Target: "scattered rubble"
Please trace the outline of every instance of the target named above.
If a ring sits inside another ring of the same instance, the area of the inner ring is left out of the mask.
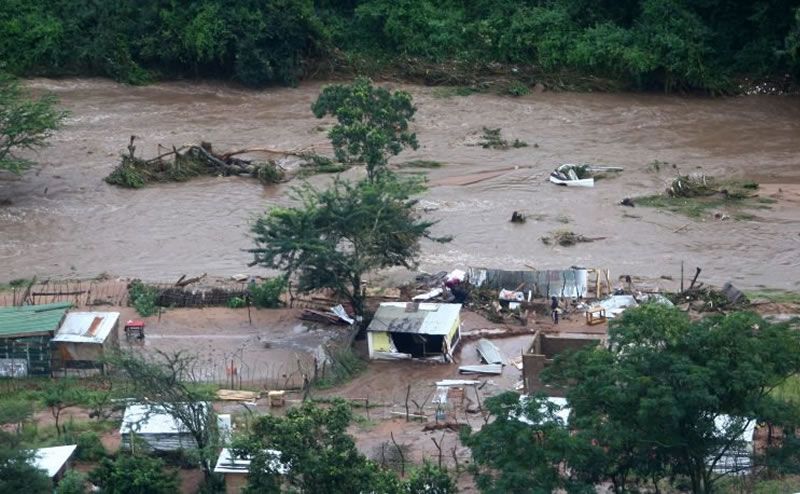
[[[328,312],[312,309],[304,309],[300,315],[300,319],[326,324],[339,325],[350,325],[354,324],[355,320],[349,316],[342,305],[338,305],[331,308]]]
[[[556,230],[549,235],[551,236],[541,237],[541,241],[546,245],[553,245],[553,244],[565,247],[569,246],[573,246],[579,243],[587,243],[605,239],[607,237],[587,237],[568,230]]]
[[[554,184],[564,186],[593,187],[596,180],[609,177],[609,173],[623,172],[623,168],[619,167],[601,166],[595,166],[587,164],[562,164],[555,169],[549,177],[549,181]]]
[[[681,293],[669,294],[666,296],[673,303],[683,310],[692,310],[698,312],[705,312],[735,310],[744,308],[751,304],[744,294],[729,283],[725,284],[722,289],[718,289],[701,285],[693,286]]]

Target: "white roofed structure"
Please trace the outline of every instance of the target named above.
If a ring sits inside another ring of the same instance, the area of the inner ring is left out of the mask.
[[[448,361],[452,359],[452,352],[460,339],[460,318],[461,304],[401,302],[380,303],[380,305],[367,329],[369,356],[373,359],[392,359],[415,358]]]
[[[54,361],[54,368],[71,369],[104,369],[102,362],[107,351],[112,351],[119,348],[118,327],[120,314],[116,312],[71,312],[67,314],[52,340]]]
[[[173,451],[181,449],[193,449],[197,447],[196,441],[182,422],[159,405],[143,404],[134,404],[127,407],[124,414],[120,431],[123,446],[130,448],[132,436],[142,442],[149,448],[156,451]],[[218,432],[223,439],[229,437],[231,432],[231,416],[227,414],[216,415]],[[199,403],[208,413],[213,413],[209,403]]]
[[[34,455],[31,459],[31,464],[38,469],[44,471],[51,480],[57,481],[64,473],[64,472],[78,445],[66,445],[53,447],[41,448],[35,450]]]

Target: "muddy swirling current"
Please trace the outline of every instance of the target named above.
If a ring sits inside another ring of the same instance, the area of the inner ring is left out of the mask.
[[[558,268],[579,265],[611,268],[612,275],[678,276],[681,261],[704,268],[704,280],[719,283],[729,280],[747,289],[762,285],[791,289],[800,287],[800,98],[756,96],[714,99],[646,94],[602,94],[538,93],[519,98],[482,94],[440,99],[432,88],[396,84],[412,93],[419,110],[414,124],[421,146],[394,159],[393,164],[412,159],[440,160],[444,167],[424,170],[431,186],[419,203],[437,223],[435,233],[455,236],[450,244],[425,244],[421,258],[421,269],[436,270],[459,266]],[[316,120],[309,109],[322,84],[254,91],[213,83],[166,83],[137,88],[95,79],[29,80],[34,91],[54,91],[71,114],[66,126],[35,158],[42,164],[19,180],[0,179],[0,282],[27,276],[88,277],[104,272],[159,281],[174,279],[186,272],[224,276],[260,270],[248,267],[249,221],[271,205],[286,203],[290,184],[266,187],[246,178],[206,178],[130,191],[110,186],[101,180],[112,170],[131,135],[137,135],[138,151],[150,157],[164,146],[211,141],[218,150],[264,146],[279,148],[315,147],[322,152],[330,152],[323,127],[331,122]],[[619,207],[620,199],[658,192],[676,171],[749,177],[763,183],[761,194],[777,200],[748,220],[717,220],[710,214],[696,221],[655,209]],[[555,165],[565,162],[587,162],[625,167],[620,177],[602,180],[592,189],[559,188],[545,181]],[[500,151],[471,146],[483,126],[501,128],[504,138],[525,140],[529,147]],[[546,246],[539,238],[561,228],[605,240],[569,247]],[[508,222],[514,210],[525,212],[529,221],[520,225]],[[657,172],[647,164],[655,160],[668,163]],[[322,185],[330,178],[317,176],[311,181]]]

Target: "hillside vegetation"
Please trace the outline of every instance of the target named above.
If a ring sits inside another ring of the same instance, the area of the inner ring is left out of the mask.
[[[158,78],[203,77],[235,80],[247,85],[292,84],[305,77],[334,72],[386,72],[408,79],[426,71],[408,69],[422,65],[443,67],[468,74],[504,67],[526,84],[538,79],[563,81],[593,79],[610,82],[606,87],[641,89],[731,91],[742,78],[783,81],[800,76],[800,0],[733,2],[718,0],[469,0],[206,0],[202,1],[154,0],[5,0],[0,6],[0,65],[17,76],[99,75],[131,83],[145,83]]]

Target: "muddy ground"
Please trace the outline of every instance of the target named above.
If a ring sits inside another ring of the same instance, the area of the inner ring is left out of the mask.
[[[421,203],[438,222],[435,233],[455,235],[450,245],[428,244],[422,249],[421,268],[431,271],[467,266],[561,268],[576,264],[610,268],[613,275],[677,276],[681,261],[704,268],[704,280],[720,284],[730,279],[743,288],[769,287],[797,289],[800,278],[800,98],[751,96],[715,99],[651,94],[535,93],[519,98],[484,94],[440,99],[435,88],[393,85],[411,91],[419,110],[414,127],[422,147],[416,152],[403,152],[393,163],[414,159],[440,160],[442,168],[425,170],[431,186]],[[135,190],[118,189],[103,183],[132,134],[137,136],[138,152],[153,156],[161,145],[169,146],[208,140],[221,150],[258,146],[285,148],[315,146],[319,152],[331,152],[324,132],[331,122],[314,118],[309,109],[322,84],[252,91],[215,83],[176,82],[134,87],[96,79],[30,80],[33,90],[54,92],[72,113],[64,130],[53,139],[52,146],[35,156],[43,165],[18,180],[0,179],[0,282],[32,275],[90,277],[102,272],[168,282],[187,272],[222,276],[263,270],[247,267],[248,221],[271,205],[286,203],[289,184],[266,187],[244,178],[208,178]],[[716,221],[711,212],[696,221],[654,209],[619,207],[621,198],[659,192],[676,172],[700,171],[715,175],[749,177],[762,183],[761,194],[778,201],[767,209],[754,210],[749,220]],[[584,162],[625,167],[621,177],[599,181],[594,189],[563,189],[545,181],[550,171],[562,162]],[[525,140],[530,147],[501,151],[472,146],[483,126],[502,128],[504,138]],[[547,247],[538,239],[559,227],[604,240],[569,248]],[[527,212],[530,220],[522,226],[508,223],[512,210]],[[657,173],[649,163],[655,160],[666,162]],[[312,183],[325,183],[329,177],[314,177]]]

